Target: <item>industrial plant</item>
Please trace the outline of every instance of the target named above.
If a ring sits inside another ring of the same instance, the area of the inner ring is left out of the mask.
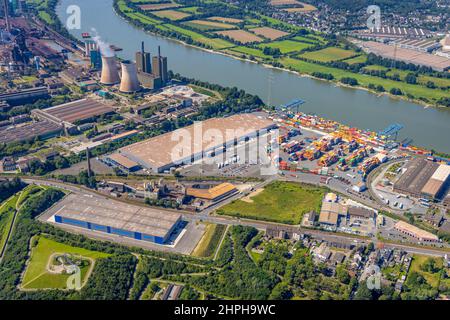
[[[122,78],[121,77],[120,89],[119,89],[121,92],[128,93],[136,92],[140,90],[140,86],[137,74],[136,64],[134,62],[126,60],[121,62]]]
[[[119,77],[118,59],[115,57],[114,50],[110,50],[112,46],[107,47],[107,49],[101,49],[106,44],[97,42],[89,38],[85,40],[84,55],[90,59],[90,66],[94,69],[101,69],[101,76],[100,83],[107,86],[111,86],[119,84],[119,91],[123,93],[133,93],[141,90],[141,87],[152,90],[161,88],[168,83],[168,74],[167,57],[162,57],[160,47],[158,47],[158,54],[152,57],[150,53],[145,51],[144,42],[141,43],[141,50],[135,53],[135,62],[129,60],[125,60],[120,62],[121,75]]]

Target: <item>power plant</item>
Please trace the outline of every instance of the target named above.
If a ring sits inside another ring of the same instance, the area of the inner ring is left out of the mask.
[[[145,52],[144,47],[144,43],[142,43],[141,51],[136,53],[136,61],[139,81],[140,81],[143,87],[151,89],[157,89],[163,87],[167,82],[169,80],[168,77],[167,58],[161,56],[160,47],[158,47],[158,55],[151,57],[150,52]]]
[[[136,53],[136,63],[138,72],[141,72],[151,74],[152,72],[151,59],[151,55],[149,52],[145,52],[144,46],[144,42],[142,42],[141,45],[141,51]]]
[[[136,64],[132,61],[126,60],[121,63],[122,75],[119,91],[125,93],[129,93],[136,92],[140,90],[140,84],[138,79],[137,72]]]
[[[102,68],[100,84],[101,83],[105,85],[111,85],[118,84],[120,81],[116,60],[115,56],[112,56],[108,57],[102,56]]]
[[[167,57],[161,57],[160,47],[158,47],[158,55],[151,57],[150,53],[145,51],[143,41],[140,52],[136,52],[136,62],[126,60],[121,62],[121,66],[122,74],[120,79],[115,55],[103,54],[105,52],[96,47],[91,42],[85,42],[85,55],[89,51],[91,62],[91,67],[96,68],[101,67],[101,78],[100,83],[106,85],[111,85],[120,84],[119,91],[125,93],[131,93],[141,90],[141,86],[148,89],[158,89],[164,86],[169,81],[168,76]],[[98,58],[101,50],[102,51],[101,64]]]

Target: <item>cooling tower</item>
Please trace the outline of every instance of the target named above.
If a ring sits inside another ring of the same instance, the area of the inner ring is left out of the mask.
[[[119,90],[122,92],[127,93],[135,92],[140,90],[140,85],[137,74],[137,70],[136,65],[134,62],[128,61],[123,61],[121,64],[122,72],[122,76]]]
[[[119,74],[117,68],[116,60],[115,56],[109,57],[102,56],[102,67],[101,78],[100,82],[103,84],[108,85],[112,85],[116,84],[120,82]]]

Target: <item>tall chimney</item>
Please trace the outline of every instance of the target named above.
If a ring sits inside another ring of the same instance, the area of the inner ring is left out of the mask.
[[[86,149],[87,166],[88,176],[91,177],[91,170],[90,155],[90,151],[88,146]]]
[[[141,52],[143,56],[145,51],[144,46],[144,41],[142,41],[141,44]]]
[[[6,29],[9,34],[11,30],[10,24],[9,17],[9,15],[8,0],[3,0],[3,5],[4,9],[5,19]]]

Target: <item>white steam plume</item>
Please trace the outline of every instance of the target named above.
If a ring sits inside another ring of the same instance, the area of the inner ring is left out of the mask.
[[[115,55],[114,51],[111,48],[109,43],[103,41],[95,28],[90,29],[96,34],[91,38],[97,43],[101,53],[104,57],[114,57]]]

